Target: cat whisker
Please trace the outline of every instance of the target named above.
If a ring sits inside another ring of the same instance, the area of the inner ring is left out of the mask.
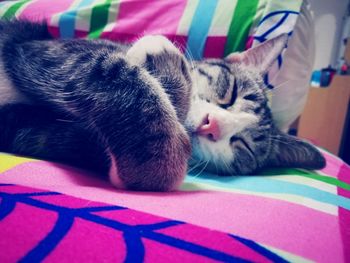
[[[216,174],[219,174],[219,170],[216,162],[214,162],[214,163],[216,170]]]
[[[65,122],[73,123],[77,121],[74,120],[62,119],[56,118],[56,121]]]
[[[191,67],[191,69],[194,69],[196,66],[194,62],[194,59],[192,54],[190,50],[189,50],[182,44],[176,41],[173,42],[175,46],[179,48],[180,50],[184,50],[185,52],[186,58],[187,56],[187,61],[190,63]]]
[[[195,178],[199,176],[200,176],[201,172],[202,174],[203,172],[209,163],[209,159],[207,162],[206,160],[206,163],[200,171],[200,172],[193,176]]]
[[[191,172],[206,162],[202,160],[197,163],[186,172],[189,173]]]
[[[280,89],[284,86],[282,85],[286,82],[281,82],[283,83],[279,83],[279,86],[275,86],[271,89],[265,89],[266,96],[267,94],[269,97],[273,97],[277,95],[275,91]]]
[[[276,137],[277,138],[270,138],[272,142],[277,142],[287,145],[294,147],[296,146],[292,143],[281,140]]]
[[[231,170],[229,165],[224,158],[221,157],[220,160],[222,161],[226,168],[227,172],[231,172],[229,171]]]
[[[196,64],[194,63],[194,59],[192,54],[191,51],[185,48],[185,53],[188,58],[187,60],[191,65],[191,69],[195,69],[196,68]]]

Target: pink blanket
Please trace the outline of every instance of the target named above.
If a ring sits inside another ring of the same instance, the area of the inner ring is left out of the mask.
[[[12,262],[20,260],[34,262],[45,260],[56,262],[75,260],[91,262],[102,261],[130,262],[149,261],[155,262],[202,261],[292,261],[311,260],[321,262],[349,262],[350,232],[350,167],[335,157],[327,155],[327,167],[321,172],[309,172],[290,169],[286,170],[270,170],[263,176],[220,178],[207,174],[198,177],[189,175],[182,187],[181,191],[170,193],[150,193],[119,191],[112,188],[109,183],[83,171],[53,163],[0,154],[0,262]]]

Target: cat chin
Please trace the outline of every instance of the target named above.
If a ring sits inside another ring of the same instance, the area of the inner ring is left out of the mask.
[[[117,188],[118,189],[126,189],[125,185],[124,184],[120,178],[118,174],[117,163],[115,158],[111,152],[109,150],[108,155],[110,159],[110,160],[109,179],[113,186]]]

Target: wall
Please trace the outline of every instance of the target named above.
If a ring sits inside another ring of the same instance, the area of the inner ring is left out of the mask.
[[[336,66],[341,40],[342,32],[344,21],[344,17],[347,13],[347,9],[349,1],[347,0],[309,0],[311,7],[312,12],[313,10],[315,21],[315,29],[316,51],[315,61],[314,65],[314,69],[320,69],[326,67],[330,64]]]

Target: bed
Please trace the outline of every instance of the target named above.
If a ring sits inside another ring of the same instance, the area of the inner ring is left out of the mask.
[[[171,193],[154,193],[117,191],[107,182],[84,171],[58,164],[4,154],[0,155],[0,262],[38,262],[44,260],[50,262],[118,262],[122,261],[131,262],[188,262],[207,261],[302,262],[312,261],[323,262],[349,262],[350,231],[350,167],[336,157],[324,152],[327,160],[327,167],[318,172],[290,169],[265,171],[264,175],[229,177],[221,178],[205,173],[199,176],[189,173],[180,191]]]
[[[294,169],[267,169],[256,175],[248,176],[222,177],[204,172],[190,171],[179,191],[168,193],[116,191],[108,182],[91,173],[61,164],[0,153],[0,262],[82,262],[209,262],[213,261],[294,262],[350,262],[350,167],[340,159],[324,150],[320,149],[326,157],[327,166],[318,172]],[[308,79],[313,52],[303,53],[313,47],[311,41],[305,41],[310,30],[310,16],[305,12],[306,4],[301,1],[286,2],[269,0],[241,1],[203,1],[87,0],[20,0],[0,2],[0,16],[7,18],[17,17],[33,20],[46,20],[53,36],[63,38],[80,37],[132,41],[144,34],[163,34],[179,45],[185,53],[197,59],[204,57],[222,57],[232,52],[246,49],[279,34],[286,33],[292,35],[287,47],[265,79],[270,88],[271,105],[276,121],[281,129],[285,129],[301,111],[306,97]],[[296,68],[296,63],[303,65]]]

